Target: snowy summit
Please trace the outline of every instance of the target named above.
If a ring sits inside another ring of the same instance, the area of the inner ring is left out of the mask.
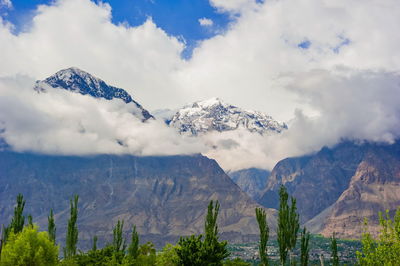
[[[188,133],[194,135],[211,131],[217,131],[221,132],[243,128],[248,130],[251,132],[256,132],[260,134],[279,133],[288,128],[285,123],[279,123],[271,117],[261,112],[249,110],[244,110],[238,107],[228,104],[217,98],[212,98],[207,100],[194,102],[178,110],[169,123],[170,126],[178,129],[183,134]]]
[[[120,99],[127,103],[132,103],[136,105],[136,107],[140,109],[143,116],[142,121],[154,117],[138,103],[132,99],[132,97],[123,89],[110,86],[100,79],[86,72],[75,67],[71,67],[60,71],[42,81],[37,81],[34,89],[39,92],[43,92],[46,91],[46,85],[55,88],[60,88],[79,93],[83,95],[89,95],[96,98],[103,98],[109,100],[116,99]]]

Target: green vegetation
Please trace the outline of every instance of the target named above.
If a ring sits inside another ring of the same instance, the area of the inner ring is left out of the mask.
[[[280,199],[280,203],[278,215],[278,221],[277,238],[279,245],[279,250],[281,266],[286,264],[288,253],[291,261],[291,257],[292,252],[296,245],[298,230],[299,232],[299,216],[297,212],[296,202],[295,198],[291,197],[291,206],[288,205],[288,199],[289,197],[286,189],[282,184],[279,192]]]
[[[54,217],[53,209],[50,210],[50,215],[48,217],[48,233],[51,240],[52,240],[54,244],[56,240],[56,227]]]
[[[70,212],[64,249],[64,258],[58,259],[59,247],[56,243],[56,229],[53,210],[49,211],[47,232],[39,232],[30,215],[26,225],[24,213],[25,201],[22,195],[18,195],[12,219],[8,226],[2,226],[2,232],[0,242],[0,265],[124,265],[128,266],[143,265],[157,265],[175,266],[186,265],[201,266],[212,265],[216,266],[229,265],[243,266],[248,265],[294,265],[298,264],[302,266],[319,264],[319,257],[323,256],[326,265],[340,265],[339,260],[348,265],[397,265],[400,260],[400,207],[392,219],[387,210],[385,214],[379,213],[380,233],[376,239],[368,229],[368,224],[366,220],[361,242],[337,239],[334,233],[331,238],[310,235],[306,228],[301,231],[298,239],[299,223],[299,217],[296,206],[296,201],[292,196],[290,206],[288,202],[289,196],[286,190],[282,185],[280,192],[280,207],[278,215],[277,239],[269,240],[269,229],[265,210],[261,208],[256,208],[255,212],[260,232],[260,242],[252,244],[230,245],[225,241],[220,241],[217,220],[220,207],[219,202],[210,201],[204,223],[204,234],[181,237],[176,245],[168,244],[158,253],[151,242],[140,245],[138,233],[134,224],[132,228],[129,245],[123,235],[124,221],[118,220],[113,229],[113,241],[102,248],[97,247],[97,236],[93,236],[93,247],[87,252],[77,251],[78,235],[77,221],[78,217],[78,195],[70,200]],[[300,240],[300,245],[296,247],[296,240]],[[238,256],[242,251],[242,257]]]
[[[78,208],[77,206],[79,197],[75,194],[74,199],[74,200],[70,199],[70,217],[68,221],[68,225],[66,237],[66,245],[64,249],[64,256],[65,258],[69,258],[75,255],[76,255],[77,244],[78,240],[78,233],[77,222]]]
[[[255,210],[256,214],[256,218],[259,226],[260,236],[259,252],[262,265],[267,266],[269,265],[268,261],[267,248],[267,244],[269,236],[269,229],[266,218],[266,211],[260,208],[256,208]]]
[[[305,227],[304,227],[302,232],[301,233],[301,246],[300,265],[303,266],[307,266],[309,261],[309,245],[310,233],[308,232],[307,231]]]
[[[17,233],[11,231],[8,237],[7,242],[4,247],[1,254],[0,264],[5,266],[30,265],[47,265],[52,266],[57,264],[58,260],[58,247],[50,239],[47,232],[38,232],[37,226],[27,226]]]
[[[400,261],[400,207],[396,212],[394,216],[393,221],[390,217],[389,212],[387,210],[384,217],[382,213],[379,213],[380,234],[375,240],[372,235],[368,230],[368,224],[365,220],[365,227],[364,232],[362,236],[362,252],[357,252],[357,256],[359,261],[361,265],[391,265],[397,265]]]
[[[332,266],[339,266],[339,259],[337,246],[337,242],[336,237],[334,232],[331,238],[331,251],[332,249],[331,260]]]
[[[197,236],[193,235],[189,237],[181,237],[178,243],[179,247],[176,251],[178,256],[178,265],[191,265],[195,266],[218,265],[222,265],[224,260],[229,256],[229,254],[226,241],[219,241],[218,232],[217,219],[220,206],[217,200],[214,205],[213,201],[210,201],[205,221],[205,238],[202,242],[202,235]]]

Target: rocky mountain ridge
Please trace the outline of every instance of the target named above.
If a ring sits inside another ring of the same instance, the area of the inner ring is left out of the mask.
[[[252,132],[256,132],[260,134],[266,134],[279,133],[287,129],[287,125],[284,123],[279,123],[270,116],[258,111],[246,110],[240,108],[226,103],[218,98],[212,98],[204,101],[199,101],[189,104],[178,110],[172,118],[168,121],[170,126],[178,129],[180,133],[185,134],[197,135],[212,131],[216,131],[220,132],[238,129],[246,129]]]
[[[141,106],[138,102],[134,101],[130,94],[123,89],[111,86],[107,84],[102,80],[76,67],[73,67],[61,70],[44,80],[36,82],[34,89],[39,92],[46,92],[46,85],[55,88],[59,88],[85,95],[89,95],[95,98],[103,98],[108,100],[119,99],[123,101],[127,104],[132,103],[139,109],[142,115],[141,119],[144,121],[153,117],[148,111]]]

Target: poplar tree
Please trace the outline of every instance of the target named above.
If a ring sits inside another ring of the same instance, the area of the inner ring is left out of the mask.
[[[14,234],[16,234],[22,231],[24,226],[25,218],[23,215],[24,205],[25,207],[25,201],[22,194],[18,194],[17,197],[17,205],[14,209],[14,215],[9,226],[9,230],[13,230]]]
[[[267,223],[265,210],[261,208],[256,208],[255,210],[256,214],[256,218],[259,226],[260,233],[260,237],[259,252],[262,265],[267,266],[269,265],[268,261],[267,248],[267,244],[269,236],[269,228]]]
[[[331,252],[332,250],[331,258],[332,266],[339,266],[339,259],[338,255],[337,242],[336,238],[335,233],[333,233],[331,239]]]
[[[296,202],[295,198],[291,197],[291,206],[288,205],[288,199],[289,197],[286,189],[282,184],[279,192],[280,200],[280,204],[278,214],[278,220],[277,237],[279,249],[280,259],[281,265],[285,265],[287,258],[288,254],[293,250],[296,244],[297,236],[299,229],[299,216],[297,212]]]
[[[122,235],[123,231],[124,222],[122,219],[122,223],[119,219],[116,225],[113,229],[113,243],[114,251],[116,252],[120,252],[120,251],[124,252],[126,248],[125,241]]]
[[[53,209],[50,210],[50,215],[48,217],[48,232],[50,240],[52,240],[54,244],[56,240],[56,227],[54,217]]]
[[[76,255],[77,244],[78,240],[78,233],[77,222],[78,208],[77,208],[79,196],[75,194],[74,199],[74,200],[70,199],[70,217],[68,221],[68,225],[66,237],[66,245],[64,249],[64,256],[65,258],[69,258],[75,255]]]
[[[308,265],[309,257],[309,242],[310,234],[306,229],[304,226],[302,233],[301,231],[301,256],[300,260],[301,266],[306,266]]]
[[[219,265],[225,258],[229,256],[229,253],[227,249],[227,241],[223,241],[219,242],[217,221],[220,205],[218,201],[214,203],[212,199],[209,204],[205,221],[205,237],[203,245],[203,250],[204,262],[215,265]]]
[[[93,238],[92,250],[94,253],[97,249],[97,245],[98,237],[95,235]]]
[[[136,230],[136,226],[134,224],[132,228],[131,242],[128,248],[128,256],[132,258],[132,259],[136,259],[138,257],[139,251],[139,238],[138,234]]]

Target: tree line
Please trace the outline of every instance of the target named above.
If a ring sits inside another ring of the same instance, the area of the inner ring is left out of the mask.
[[[230,255],[227,241],[220,241],[217,221],[220,205],[218,201],[210,201],[204,221],[204,234],[181,237],[176,245],[168,244],[158,254],[151,241],[139,246],[139,235],[134,224],[132,227],[129,241],[123,237],[124,221],[118,220],[113,229],[113,240],[102,248],[97,247],[97,236],[93,237],[91,250],[84,252],[77,249],[78,237],[78,229],[77,225],[79,196],[75,195],[70,201],[70,213],[68,221],[65,242],[63,249],[63,257],[59,259],[59,252],[60,246],[56,244],[56,228],[53,209],[51,209],[48,218],[48,231],[40,232],[37,225],[33,224],[31,215],[27,215],[27,224],[23,213],[26,202],[20,193],[17,197],[13,216],[8,226],[2,226],[0,241],[0,265],[167,265],[200,266],[215,265],[251,265],[239,258],[231,260],[227,259]],[[300,231],[299,216],[296,205],[296,198],[290,197],[285,187],[281,186],[279,193],[280,200],[278,214],[277,237],[280,265],[298,265],[305,266],[309,265],[309,256],[310,248],[309,244],[310,234],[305,227]],[[357,264],[362,265],[396,265],[400,260],[400,208],[392,220],[387,211],[385,216],[380,214],[381,233],[376,240],[368,230],[368,224],[365,220],[365,228],[362,237],[362,250],[357,252]],[[259,229],[259,265],[269,266],[273,264],[268,255],[269,227],[265,210],[261,208],[255,208],[255,214]],[[339,266],[339,257],[336,237],[334,233],[331,238],[331,265]],[[299,241],[300,253],[299,259],[292,254]]]

